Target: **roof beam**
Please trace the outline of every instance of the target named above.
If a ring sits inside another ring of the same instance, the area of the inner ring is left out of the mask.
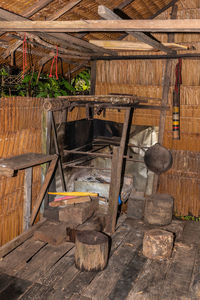
[[[46,33],[44,38],[47,38],[51,40],[51,37],[56,38],[58,42],[64,41],[70,43],[67,45],[73,48],[74,44],[79,46],[79,48],[83,47],[84,48],[88,49],[94,52],[100,53],[104,53],[112,55],[113,55],[117,54],[113,51],[95,46],[86,41],[72,36],[68,34],[60,33],[56,31],[54,31],[58,33]],[[0,18],[1,20],[12,21],[13,25],[15,22],[13,21],[22,21],[22,24],[29,23],[29,27],[31,27],[31,23],[32,24],[39,22],[43,22],[46,24],[46,22],[50,24],[55,22],[57,21],[35,21],[30,20],[24,17],[8,11],[4,9],[0,8]],[[58,25],[61,22],[61,23],[66,22],[71,23],[75,22],[67,21],[58,21],[57,20]],[[37,31],[37,30],[28,30],[25,29],[20,31]],[[41,35],[44,35],[45,30],[38,30],[42,31]],[[61,30],[60,32],[65,32],[65,30]],[[12,31],[16,31],[14,28]],[[40,35],[38,32],[37,35]],[[6,22],[7,24],[10,22]],[[8,31],[10,30],[5,30]],[[19,31],[21,30],[16,30]]]
[[[175,51],[166,47],[162,44],[143,32],[130,32],[126,30],[125,29],[126,33],[127,33],[133,36],[139,40],[161,51],[163,51],[169,54],[175,53]],[[116,14],[105,6],[102,5],[98,7],[98,13],[103,19],[110,20],[121,20],[121,18]]]
[[[71,9],[83,0],[78,0],[76,1],[72,1],[59,10],[57,11],[52,15],[48,18],[47,19],[47,20],[52,21],[57,19],[65,13]],[[3,56],[4,60],[6,58],[18,48],[23,44],[23,41],[18,41],[12,45],[7,49],[6,54],[5,52]],[[27,18],[33,15],[34,14],[29,14],[34,11],[34,9],[29,9],[31,10],[27,13],[22,15]],[[47,0],[46,0],[44,1],[40,1],[44,3],[46,1],[47,3]],[[8,17],[8,13],[6,16]],[[42,9],[44,6],[43,4]],[[52,0],[51,1],[52,3]]]
[[[29,8],[22,13],[23,16],[27,18],[29,18],[41,10],[49,4],[55,0],[41,0],[39,1]]]
[[[148,19],[153,19],[165,11],[172,6],[175,5],[178,0],[172,0],[171,2],[161,9],[159,10]]]
[[[57,48],[55,45],[50,44],[47,42],[41,39],[37,36],[30,33],[27,33],[27,37],[30,39],[29,43],[46,49],[53,50],[55,51],[54,54],[55,55],[56,50],[57,50],[62,53],[68,55],[68,54],[71,55],[82,57],[90,57],[92,53],[90,52],[91,53],[82,52],[78,51],[70,50],[63,48],[59,47]],[[24,37],[19,35],[19,36],[15,34],[10,35],[14,38],[18,39],[23,42]],[[34,40],[35,42],[32,41]]]
[[[46,19],[49,20],[47,19],[51,20],[55,20],[62,16],[64,14],[69,11],[80,3],[83,0],[78,0],[74,1],[71,1],[62,8],[59,10],[53,13],[55,14],[52,15],[48,18]]]
[[[76,65],[78,65],[77,60],[77,58],[74,58],[75,61],[71,60],[68,60],[71,58],[65,55],[61,55],[63,54],[58,53],[58,57],[62,58],[63,61],[69,64]],[[44,53],[40,51],[32,50],[31,49],[31,54],[32,54],[39,57],[43,57]],[[49,61],[55,54],[54,52],[50,52],[49,55],[50,59],[49,57]],[[1,45],[0,44],[1,48],[7,49],[9,47],[6,45]],[[16,49],[17,52],[21,52],[22,54],[23,50],[20,48]],[[80,58],[80,60],[84,61],[84,58]],[[85,64],[89,63],[88,62],[86,59]],[[49,54],[47,53],[46,53],[47,55]]]
[[[124,1],[120,4],[118,5],[117,9],[121,9],[120,10],[124,8],[136,0],[126,0]]]
[[[173,32],[180,32],[189,33],[193,32],[200,33],[200,19],[178,19],[176,20],[108,20],[89,20],[67,21],[22,21],[0,22],[0,28],[5,31],[9,32],[12,31],[35,32],[41,31],[44,32],[82,32],[86,31],[93,32],[122,32],[126,31],[131,32],[164,32],[168,33]]]

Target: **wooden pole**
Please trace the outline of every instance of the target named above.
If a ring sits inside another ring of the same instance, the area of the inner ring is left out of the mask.
[[[170,80],[172,72],[172,62],[171,60],[167,60],[165,66],[165,71],[163,85],[162,97],[161,106],[164,105],[164,106],[168,104],[168,98],[170,86],[171,81]],[[164,110],[160,112],[159,131],[158,138],[158,142],[162,145],[163,143],[165,127],[166,115],[166,110]],[[156,173],[154,176],[153,187],[153,193],[157,193],[156,192],[158,188],[158,181],[159,177]],[[177,7],[176,5],[172,7],[172,9],[171,18],[174,19],[176,18],[177,12]],[[168,37],[168,42],[174,42],[174,34],[169,34]]]
[[[132,109],[128,108],[125,113],[125,117],[122,134],[120,145],[120,147],[113,147],[112,169],[111,170],[111,179],[109,195],[109,211],[111,218],[110,224],[108,224],[108,231],[112,233],[115,231],[116,221],[117,217],[118,203],[118,199],[120,194],[121,184],[121,179],[123,163],[123,159],[126,143],[127,137],[129,133],[129,126],[131,121],[132,115]]]
[[[59,157],[58,162],[58,168],[60,176],[62,188],[63,191],[66,191],[66,188],[64,176],[61,162],[59,146],[58,147],[57,134],[55,123],[53,112],[51,112],[52,116],[51,120],[52,120],[53,137],[54,141],[54,142],[56,153],[58,156]]]
[[[91,61],[91,86],[90,93],[91,95],[95,95],[96,81],[96,61]]]
[[[23,225],[23,229],[24,231],[28,229],[30,224],[31,209],[32,197],[32,167],[25,169],[25,178],[24,195],[24,210]]]
[[[58,157],[54,159],[51,162],[46,175],[44,182],[37,198],[36,201],[32,214],[30,225],[31,224],[32,226],[37,216],[37,214],[39,210],[42,203],[42,201],[45,195],[46,191],[48,187],[53,174],[55,170],[58,159]]]

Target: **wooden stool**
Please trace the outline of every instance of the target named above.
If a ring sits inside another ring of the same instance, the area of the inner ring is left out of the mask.
[[[75,264],[78,269],[82,271],[100,271],[102,270],[107,266],[109,247],[108,238],[105,234],[95,231],[89,231],[85,230],[87,231],[77,231],[76,235],[75,248]]]
[[[26,230],[28,229],[30,224],[33,225],[34,222],[41,205],[43,199],[55,169],[58,159],[58,154],[51,155],[47,155],[39,153],[28,153],[20,155],[9,158],[0,159],[0,176],[13,177],[18,170],[25,169],[25,183],[24,216],[23,229]],[[37,198],[31,217],[31,201],[32,195],[31,191],[32,183],[32,167],[42,164],[49,162],[51,163],[49,167],[42,186]]]
[[[155,195],[151,195],[147,200],[146,198],[144,214],[144,219],[147,223],[157,225],[166,225],[170,224],[172,220],[173,206],[173,197],[167,194],[153,194]]]
[[[143,241],[143,255],[151,259],[158,259],[169,258],[171,255],[173,246],[173,242],[174,238],[173,233],[159,229],[154,229],[146,232],[145,233]]]

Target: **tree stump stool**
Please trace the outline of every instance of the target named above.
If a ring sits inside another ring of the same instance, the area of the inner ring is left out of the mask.
[[[85,230],[87,231],[77,231],[76,235],[75,248],[75,264],[78,269],[82,271],[100,271],[102,270],[107,266],[109,248],[108,237],[104,234],[99,232],[93,231],[89,231]]]
[[[171,256],[173,245],[174,238],[173,233],[159,229],[155,229],[145,232],[145,233],[143,241],[143,255],[151,259],[159,259],[168,258]]]
[[[172,220],[173,206],[173,197],[167,194],[154,194],[147,198],[145,203],[144,218],[145,221],[150,224],[159,225],[166,225],[170,224]]]

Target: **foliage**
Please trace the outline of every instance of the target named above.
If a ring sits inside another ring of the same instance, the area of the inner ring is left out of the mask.
[[[76,77],[72,79],[71,83],[74,87],[77,92],[81,92],[84,91],[82,92],[89,91],[90,89],[90,73],[86,70],[84,71],[83,71],[76,76]]]
[[[192,215],[185,216],[181,216],[177,214],[175,214],[175,216],[178,220],[179,219],[187,221],[194,221],[199,222],[200,221],[200,217],[190,216]]]
[[[8,94],[11,89],[12,95],[27,96],[46,98],[46,97],[55,98],[59,96],[74,95],[78,93],[89,93],[90,87],[90,74],[88,70],[85,70],[80,73],[74,78],[69,83],[64,77],[59,77],[58,80],[54,77],[50,77],[44,74],[41,74],[38,81],[38,73],[34,72],[35,73],[29,73],[24,75],[24,78],[21,83],[13,87],[2,87],[2,94]],[[10,76],[5,70],[0,70],[0,75],[5,76]]]

